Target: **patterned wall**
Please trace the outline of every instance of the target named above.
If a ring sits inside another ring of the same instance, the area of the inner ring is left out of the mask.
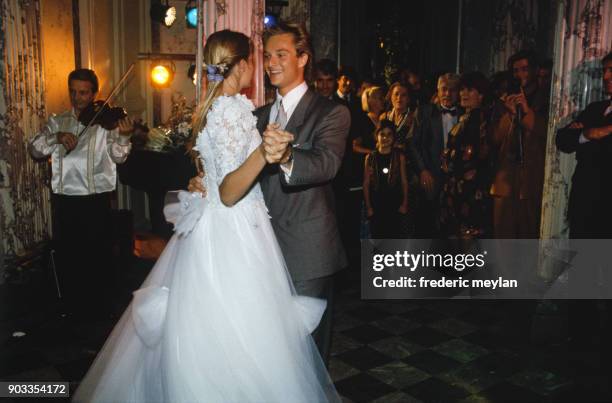
[[[2,71],[0,81],[0,207],[3,253],[9,256],[22,254],[36,244],[48,238],[50,233],[50,192],[48,184],[48,167],[46,163],[37,163],[32,160],[27,152],[26,146],[28,138],[35,133],[44,122],[45,114],[43,91],[44,82],[40,41],[40,13],[38,1],[30,0],[6,0],[1,2],[2,29],[0,33],[0,43],[2,58],[0,65]],[[3,276],[0,272],[0,283]]]
[[[205,38],[214,32],[224,29],[229,29],[241,32],[250,37],[255,47],[255,68],[253,84],[248,95],[257,107],[264,104],[264,91],[263,51],[262,36],[263,30],[264,0],[206,0],[204,3],[204,32]]]
[[[492,0],[485,2],[478,0],[463,0],[461,71],[479,70],[486,74],[491,74],[505,69],[507,60],[513,53],[525,48],[534,49],[543,58],[551,57],[554,38],[554,29],[556,18],[556,11],[559,2],[552,0]]]
[[[566,219],[567,205],[575,163],[575,155],[561,154],[557,150],[553,141],[557,129],[565,125],[580,111],[590,103],[604,98],[602,87],[602,73],[600,59],[612,49],[612,0],[565,0],[558,11],[555,44],[555,61],[548,132],[547,163],[544,190],[541,234],[541,238],[568,238],[568,227]]]

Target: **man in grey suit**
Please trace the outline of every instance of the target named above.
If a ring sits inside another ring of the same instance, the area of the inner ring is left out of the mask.
[[[419,219],[416,226],[417,236],[424,238],[435,238],[438,234],[439,197],[442,179],[441,164],[442,154],[446,146],[449,132],[456,123],[461,112],[457,105],[458,99],[458,93],[459,77],[451,72],[440,76],[437,85],[437,99],[435,103],[429,104],[423,104],[419,106],[416,115],[413,141],[408,150],[409,156],[414,163],[415,168],[419,175],[420,191],[424,195],[418,199],[429,202],[422,203],[419,207],[421,211],[416,214]]]
[[[266,152],[270,155],[279,155],[279,151],[286,147],[286,151],[281,153],[277,164],[268,165],[261,174],[260,182],[271,217],[271,221],[298,294],[326,299],[327,307],[320,324],[313,334],[316,343],[326,364],[329,357],[333,308],[333,274],[346,266],[346,257],[341,241],[336,221],[333,191],[330,182],[336,175],[341,164],[350,123],[350,114],[346,107],[322,97],[309,89],[304,79],[312,61],[312,50],[308,33],[304,28],[297,25],[280,23],[265,33],[264,66],[272,84],[277,90],[276,101],[255,111],[258,121],[257,127],[263,137]],[[201,181],[195,177],[190,183],[189,191],[202,191]],[[292,145],[287,146],[285,138],[288,131],[294,138]]]

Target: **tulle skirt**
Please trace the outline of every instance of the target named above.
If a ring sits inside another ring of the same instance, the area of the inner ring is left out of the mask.
[[[318,324],[325,307],[325,301],[296,295],[281,252],[272,229],[263,201],[246,200],[231,208],[208,205],[190,234],[172,238],[150,274],[117,324],[75,394],[74,401],[79,402],[302,402],[306,403],[340,401],[310,334]]]

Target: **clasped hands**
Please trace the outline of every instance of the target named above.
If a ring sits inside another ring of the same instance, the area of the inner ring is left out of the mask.
[[[62,144],[65,147],[66,151],[71,151],[77,146],[78,142],[78,138],[75,134],[67,132],[59,132],[56,134],[58,143]],[[126,117],[118,121],[118,131],[120,135],[125,136],[129,136],[133,133],[134,129],[134,121],[130,117]]]
[[[260,150],[267,163],[271,164],[278,163],[286,163],[289,159],[293,151],[290,143],[294,140],[294,135],[284,130],[280,129],[279,125],[275,123],[270,123],[266,128],[263,134],[262,142],[260,146]]]
[[[521,89],[521,93],[505,95],[500,98],[503,103],[508,110],[513,114],[516,112],[516,105],[520,106],[523,113],[528,114],[530,109],[524,92]]]
[[[259,148],[266,162],[271,164],[278,163],[286,163],[290,158],[292,151],[290,144],[295,138],[291,133],[280,129],[279,125],[275,123],[271,123],[266,128],[263,134],[262,142]],[[194,192],[201,193],[203,198],[206,194],[206,189],[202,181],[205,173],[199,172],[197,176],[190,179],[188,186],[188,191],[194,193]]]

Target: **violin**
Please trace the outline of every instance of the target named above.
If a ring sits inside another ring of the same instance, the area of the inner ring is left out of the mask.
[[[123,107],[113,107],[101,100],[99,100],[91,103],[81,111],[78,117],[79,122],[86,126],[100,125],[107,130],[113,130],[117,128],[119,120],[129,116]]]
[[[79,121],[85,126],[77,136],[78,139],[91,125],[98,124],[105,128],[112,127],[111,130],[117,127],[119,120],[127,116],[127,112],[122,108],[114,108],[109,106],[109,102],[117,92],[120,87],[127,78],[136,64],[132,63],[116,85],[114,86],[109,95],[104,101],[95,101],[86,107],[79,115]]]

